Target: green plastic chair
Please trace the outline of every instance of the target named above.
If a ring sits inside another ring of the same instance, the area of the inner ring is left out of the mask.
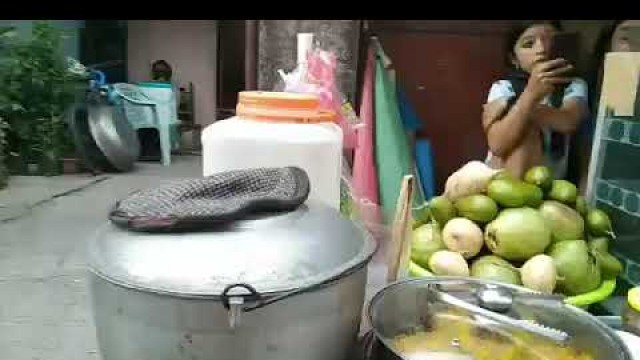
[[[167,167],[171,162],[171,150],[179,148],[179,135],[177,130],[179,123],[175,110],[168,110],[175,106],[175,96],[173,101],[162,102],[152,98],[143,92],[140,86],[126,83],[117,83],[112,85],[112,91],[117,103],[123,107],[125,116],[136,130],[143,128],[153,128],[157,130],[159,135],[160,141],[162,164]],[[163,85],[159,83],[154,86],[171,87],[170,84]],[[144,83],[142,86],[148,86]]]

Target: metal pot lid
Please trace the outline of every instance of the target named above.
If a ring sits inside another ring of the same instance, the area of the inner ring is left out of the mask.
[[[338,277],[364,265],[371,259],[376,248],[376,243],[364,229],[343,217],[334,209],[318,203],[308,203],[291,212],[264,216],[260,218],[236,222],[231,226],[219,230],[185,233],[142,233],[123,230],[109,223],[100,228],[96,237],[91,240],[89,246],[89,269],[95,274],[113,283],[130,288],[185,297],[219,296],[228,285],[240,283],[248,284],[262,294],[292,291]]]
[[[104,168],[111,169],[111,164],[97,145],[89,129],[88,118],[88,111],[86,103],[77,103],[70,107],[65,118],[73,139],[76,151],[84,166],[88,168],[91,172],[96,173],[100,172]]]
[[[140,146],[135,129],[128,122],[121,108],[103,103],[97,103],[88,105],[88,119],[90,131],[97,145],[113,166],[120,171],[128,171],[132,169],[140,153]]]

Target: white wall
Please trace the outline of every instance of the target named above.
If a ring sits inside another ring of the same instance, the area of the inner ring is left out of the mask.
[[[195,112],[196,122],[205,126],[215,121],[216,105],[216,81],[217,45],[217,24],[215,20],[137,20],[128,22],[128,72],[129,82],[145,81],[150,79],[150,71],[151,65],[155,60],[164,59],[173,67],[173,82],[181,86],[187,87],[189,82],[193,82],[195,94]]]

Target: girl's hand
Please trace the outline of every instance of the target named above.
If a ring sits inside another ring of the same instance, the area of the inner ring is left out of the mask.
[[[568,73],[573,70],[573,66],[563,59],[555,59],[551,60],[539,60],[534,65],[526,87],[526,91],[530,92],[536,100],[540,101],[554,91],[556,85],[566,84],[572,81],[572,77],[568,76]]]

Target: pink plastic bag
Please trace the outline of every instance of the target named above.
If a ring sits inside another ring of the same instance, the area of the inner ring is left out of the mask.
[[[300,64],[294,71],[289,74],[281,73],[284,83],[284,91],[302,93],[312,93],[318,95],[320,99],[320,108],[332,111],[336,113],[336,122],[341,128],[343,132],[343,146],[347,149],[353,149],[356,145],[355,125],[347,120],[351,118],[344,113],[349,110],[344,108],[343,109],[344,97],[337,87],[336,80],[337,59],[335,53],[315,48],[307,53],[307,60],[306,64]]]
[[[336,80],[337,59],[335,53],[326,51],[319,49],[314,49],[307,54],[307,81],[317,86],[317,93],[320,97],[320,101],[321,107],[335,111],[337,115],[336,123],[342,128],[344,139],[344,147],[348,149],[353,149],[356,145],[356,136],[353,124],[348,121],[343,109],[344,97],[337,87]]]

